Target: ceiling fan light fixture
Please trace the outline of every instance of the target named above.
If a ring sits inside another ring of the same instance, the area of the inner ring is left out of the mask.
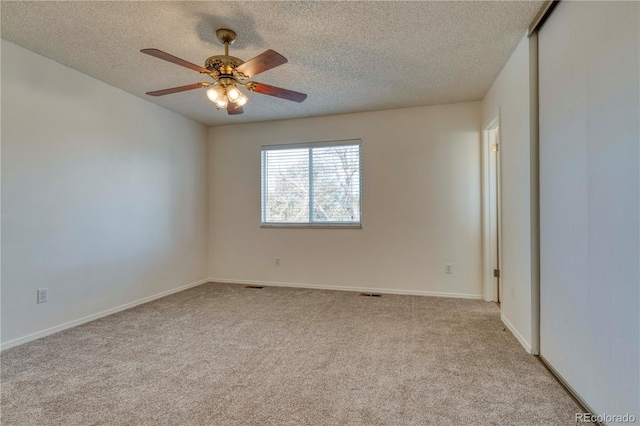
[[[227,87],[227,95],[229,100],[233,102],[236,102],[241,97],[242,93],[238,90],[236,86],[232,84]]]
[[[222,109],[226,108],[228,103],[228,99],[226,95],[221,95],[223,96],[219,96],[214,102],[216,106],[218,109]]]
[[[210,101],[216,103],[221,97],[225,96],[225,92],[223,87],[218,86],[214,86],[207,90],[207,95]]]
[[[237,107],[241,107],[245,105],[247,103],[248,99],[248,97],[242,93],[240,91],[240,95],[239,97],[235,102],[235,103]]]
[[[221,28],[215,31],[217,38],[225,47],[224,55],[215,55],[208,58],[205,62],[205,68],[154,48],[142,49],[142,53],[191,69],[212,78],[213,82],[202,82],[150,92],[145,93],[150,96],[160,96],[202,88],[206,89],[207,97],[219,109],[227,109],[228,114],[233,115],[242,114],[244,105],[248,102],[248,97],[239,89],[239,85],[249,91],[301,103],[307,98],[306,94],[252,81],[245,82],[245,80],[286,63],[287,59],[273,50],[268,50],[247,61],[229,55],[229,46],[236,40],[236,34],[233,30]]]

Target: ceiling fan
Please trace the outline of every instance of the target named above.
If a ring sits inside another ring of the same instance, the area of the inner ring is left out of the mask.
[[[296,102],[303,102],[308,95],[302,93],[247,80],[258,74],[286,63],[287,59],[273,50],[268,50],[246,62],[236,57],[229,56],[229,45],[234,43],[236,39],[236,33],[229,29],[217,29],[216,34],[217,38],[225,46],[225,54],[212,56],[205,61],[205,66],[201,67],[197,65],[156,49],[142,49],[141,52],[172,63],[194,70],[211,77],[213,82],[209,81],[145,93],[151,96],[159,96],[201,88],[208,88],[207,93],[208,98],[215,104],[217,109],[227,109],[229,115],[243,114],[243,106],[248,102],[248,97],[239,90],[239,86],[249,91],[276,97]]]

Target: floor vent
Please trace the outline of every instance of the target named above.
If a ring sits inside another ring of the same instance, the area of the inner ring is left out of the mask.
[[[254,289],[262,289],[265,287],[263,286],[252,285],[249,285],[245,286],[245,288]]]
[[[373,297],[380,297],[383,295],[379,293],[360,293],[360,296]]]

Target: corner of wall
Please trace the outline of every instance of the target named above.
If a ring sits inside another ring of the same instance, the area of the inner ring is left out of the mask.
[[[502,212],[501,246],[503,250],[501,267],[504,287],[514,287],[515,295],[502,301],[502,320],[530,354],[537,352],[538,260],[539,254],[537,242],[538,227],[537,162],[537,97],[533,98],[536,87],[531,83],[537,81],[535,41],[528,38],[525,34],[482,101],[483,123],[487,122],[500,109],[501,176]],[[520,208],[528,203],[529,208]]]

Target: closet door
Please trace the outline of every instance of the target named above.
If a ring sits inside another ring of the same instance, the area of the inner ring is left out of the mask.
[[[630,414],[640,418],[640,132],[640,2],[583,2],[561,1],[539,32],[540,158],[541,295],[540,354],[596,414]]]

